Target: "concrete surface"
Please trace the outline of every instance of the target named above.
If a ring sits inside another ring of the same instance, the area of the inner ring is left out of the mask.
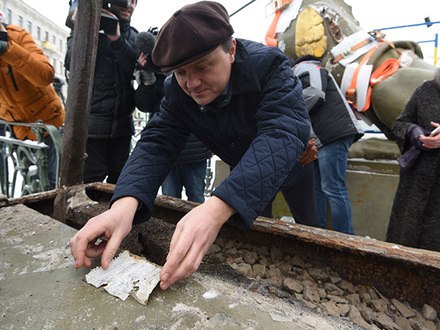
[[[22,205],[0,208],[0,329],[24,328],[29,329],[117,329],[165,329],[230,329],[234,328],[257,329],[359,329],[359,327],[343,319],[323,316],[305,307],[298,302],[264,296],[215,277],[198,273],[163,292],[157,287],[151,295],[147,306],[141,305],[131,297],[124,301],[110,295],[102,289],[98,289],[85,282],[86,269],[75,270],[68,243],[75,230],[55,220]]]

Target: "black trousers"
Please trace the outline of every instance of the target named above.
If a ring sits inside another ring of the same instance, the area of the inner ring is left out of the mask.
[[[101,182],[107,178],[106,182],[109,183],[115,184],[128,158],[130,152],[131,136],[122,136],[124,137],[98,139],[92,138],[87,138],[86,150],[87,156],[84,167],[84,183]]]
[[[312,162],[304,166],[298,163],[294,170],[297,174],[295,179],[286,180],[282,185],[280,190],[287,203],[295,221],[297,223],[315,227],[319,227],[319,223],[315,207],[314,186],[314,176],[313,165]],[[263,211],[260,215],[271,218],[272,217],[272,200]]]

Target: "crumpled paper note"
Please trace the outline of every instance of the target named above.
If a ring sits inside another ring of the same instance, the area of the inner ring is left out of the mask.
[[[130,295],[134,297],[141,304],[146,305],[150,294],[160,281],[159,277],[162,267],[150,262],[146,259],[135,255],[131,255],[129,251],[125,250],[116,258],[112,260],[108,269],[104,270],[101,266],[90,271],[86,276],[87,283],[99,287],[106,285],[104,288],[108,293],[119,298],[124,301]]]

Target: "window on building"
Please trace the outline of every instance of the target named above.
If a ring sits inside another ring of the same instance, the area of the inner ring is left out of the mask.
[[[49,41],[49,32],[46,31],[45,34],[45,41],[44,39],[45,42]]]
[[[56,70],[56,60],[54,57],[52,60],[52,65],[55,70]]]
[[[61,39],[59,39],[59,47],[58,47],[61,52],[63,51],[63,40]]]
[[[27,21],[27,31],[32,34],[32,22],[31,21]]]
[[[56,47],[56,37],[54,34],[52,38],[52,42]]]
[[[37,39],[40,40],[41,40],[41,29],[38,25],[37,27]]]
[[[18,17],[18,25],[22,27],[24,27],[23,24],[23,18],[20,14]]]
[[[12,11],[9,9],[7,9],[7,14],[6,12],[7,17],[6,18],[6,22],[7,24],[11,24],[12,20]]]

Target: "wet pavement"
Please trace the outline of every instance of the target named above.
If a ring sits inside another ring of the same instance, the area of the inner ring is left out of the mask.
[[[153,329],[230,329],[234,328],[255,329],[359,329],[360,327],[344,319],[324,316],[306,307],[299,302],[277,298],[250,291],[243,287],[226,280],[200,272],[164,291],[157,287],[150,296],[150,300],[146,306],[140,304],[134,298],[130,297],[123,301],[107,293],[104,289],[95,287],[85,282],[85,275],[89,270],[74,268],[68,242],[76,230],[22,205],[0,208],[0,328],[5,329],[26,328],[39,329],[44,328],[95,329]]]

